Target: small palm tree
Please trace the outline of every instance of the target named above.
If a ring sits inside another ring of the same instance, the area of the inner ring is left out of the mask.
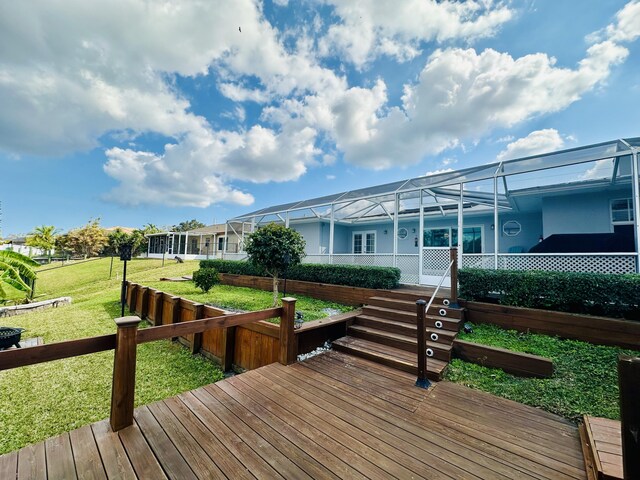
[[[27,298],[31,293],[33,282],[37,276],[34,269],[39,264],[26,256],[16,252],[8,250],[0,250],[0,299],[5,299],[7,295],[6,287],[9,286],[19,291],[24,292]]]
[[[55,246],[55,238],[58,231],[53,225],[41,225],[43,226],[36,227],[31,235],[27,239],[27,245],[42,248],[49,257],[51,251]]]

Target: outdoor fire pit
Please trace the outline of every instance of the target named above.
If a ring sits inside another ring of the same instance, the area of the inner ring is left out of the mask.
[[[0,327],[0,350],[4,350],[10,347],[15,345],[16,348],[20,348],[20,341],[22,332],[26,329],[21,328],[7,327]]]

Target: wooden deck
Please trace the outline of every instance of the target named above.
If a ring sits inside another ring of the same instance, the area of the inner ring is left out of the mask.
[[[585,479],[586,475],[577,427],[551,414],[447,382],[440,382],[428,391],[414,387],[415,376],[337,352],[330,352],[287,367],[275,363],[157,403],[135,409],[135,425],[112,434],[106,420],[0,457],[0,479],[27,478],[123,478],[176,479],[211,478],[367,478],[494,479],[517,478],[548,479]]]
[[[623,480],[623,474],[621,426],[620,421],[611,420],[604,418],[588,416],[584,416],[584,420],[581,429],[582,440],[590,476],[590,478],[601,480]]]

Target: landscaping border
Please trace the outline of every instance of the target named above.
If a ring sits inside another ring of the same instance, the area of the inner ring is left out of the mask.
[[[553,374],[553,364],[550,359],[536,355],[513,351],[498,347],[490,346],[458,339],[455,339],[453,343],[453,350],[456,357],[466,361],[478,364],[483,366],[501,369],[508,373],[520,376],[543,378],[550,378]]]
[[[363,305],[369,297],[376,296],[379,292],[379,290],[367,288],[355,287],[331,284],[310,282],[295,280],[286,280],[286,293],[293,294],[303,295],[322,300],[330,301],[346,305],[357,306]],[[272,279],[268,277],[263,277],[234,274],[219,273],[221,283],[226,285],[258,289],[268,291],[272,291],[273,287]],[[284,279],[280,279],[280,289],[282,292],[284,285]]]
[[[225,371],[230,370],[233,366],[249,370],[273,363],[279,360],[281,334],[279,325],[264,321],[239,326],[213,329],[201,333],[175,338],[193,353],[199,353],[220,364]],[[126,282],[126,302],[131,312],[151,322],[154,326],[165,325],[221,316],[232,313],[219,308],[209,306],[131,282]],[[305,323],[298,329],[294,330],[295,355],[307,353],[322,345],[327,341],[332,341],[345,335],[348,322],[361,311],[357,310]]]
[[[559,312],[470,301],[460,300],[460,305],[466,309],[465,319],[474,323],[487,323],[497,325],[506,329],[550,335],[554,335],[564,338],[575,339],[592,343],[640,350],[640,322],[609,318]]]

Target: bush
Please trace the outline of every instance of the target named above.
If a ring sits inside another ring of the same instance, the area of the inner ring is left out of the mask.
[[[201,268],[193,273],[193,280],[196,286],[202,290],[206,293],[214,286],[220,282],[218,271],[214,268]]]
[[[501,304],[566,312],[614,317],[622,317],[636,320],[640,319],[640,275],[632,274],[621,275],[588,273],[496,270],[472,269],[459,270],[460,298],[479,301],[496,300]]]
[[[286,271],[286,277],[291,280],[296,280],[377,289],[395,288],[399,286],[400,269],[391,267],[376,267],[349,265],[312,264],[300,264]],[[248,262],[244,261],[210,260],[203,260],[199,263],[201,268],[215,268],[222,273],[259,276],[268,276]]]

